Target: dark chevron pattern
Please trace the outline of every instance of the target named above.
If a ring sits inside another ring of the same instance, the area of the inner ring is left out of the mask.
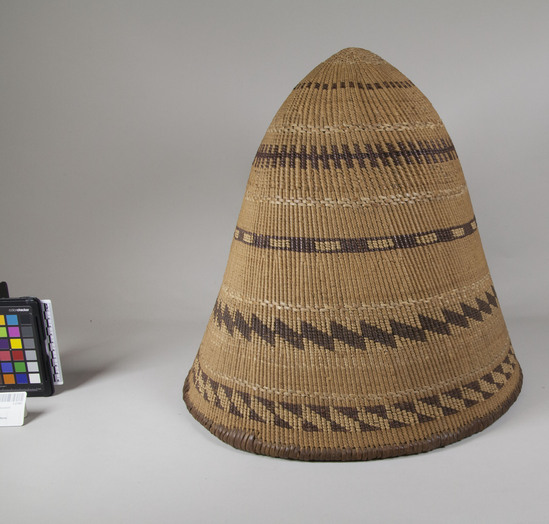
[[[325,170],[346,168],[350,169],[381,168],[387,166],[399,166],[403,164],[430,164],[444,162],[458,159],[455,150],[450,138],[434,140],[410,142],[362,144],[342,145],[340,150],[336,144],[330,146],[330,152],[325,145],[318,149],[315,145],[308,148],[302,145],[298,150],[296,145],[279,145],[260,144],[252,165],[261,168],[270,168],[283,167],[318,170],[322,167]]]
[[[424,232],[396,235],[387,237],[357,238],[322,238],[273,236],[249,232],[237,226],[234,235],[234,240],[259,248],[309,253],[354,253],[384,251],[413,248],[440,243],[449,242],[472,235],[478,228],[474,217],[469,222],[452,227]]]
[[[303,82],[295,86],[294,90],[305,89],[327,90],[348,89],[348,88],[362,90],[371,91],[383,89],[400,88],[408,88],[415,85],[409,80],[404,81],[386,81],[382,82],[366,83],[350,81],[344,81],[328,83],[310,82]]]
[[[429,333],[450,336],[452,326],[466,329],[477,323],[483,322],[498,306],[497,296],[492,285],[490,291],[486,291],[482,297],[475,298],[475,305],[459,302],[460,312],[445,308],[440,308],[440,315],[444,320],[419,314],[417,316],[419,327],[393,319],[389,320],[390,330],[386,330],[362,320],[359,323],[360,331],[355,331],[333,320],[330,324],[330,332],[326,332],[305,321],[300,322],[300,332],[293,329],[276,317],[272,328],[262,321],[253,312],[247,319],[239,310],[232,308],[217,299],[212,314],[213,321],[220,327],[224,326],[229,334],[234,337],[237,332],[249,342],[254,334],[273,347],[278,340],[286,342],[298,349],[304,349],[306,340],[324,349],[334,351],[336,341],[341,342],[350,347],[365,350],[368,342],[372,342],[396,349],[398,339],[426,343]]]
[[[338,432],[369,432],[404,427],[427,422],[461,412],[490,398],[505,385],[512,375],[517,365],[513,351],[510,347],[505,359],[488,373],[477,379],[460,386],[455,386],[443,392],[418,398],[412,398],[394,403],[354,406],[335,406],[270,400],[261,395],[252,394],[222,384],[208,376],[196,360],[192,370],[192,382],[197,391],[205,401],[241,419],[247,419],[287,429],[300,429],[307,432],[331,431]]]

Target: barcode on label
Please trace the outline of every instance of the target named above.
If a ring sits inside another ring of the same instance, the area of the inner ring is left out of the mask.
[[[0,393],[0,403],[19,403],[24,402],[26,397],[26,393],[24,392],[16,392],[12,393]]]

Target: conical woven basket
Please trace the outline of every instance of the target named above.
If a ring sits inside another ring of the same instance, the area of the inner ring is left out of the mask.
[[[375,53],[349,47],[320,64],[295,87],[274,118],[254,158],[223,281],[197,356],[184,384],[184,399],[192,415],[215,435],[235,447],[260,454],[304,460],[365,460],[427,451],[456,441],[486,428],[507,410],[519,394],[523,375],[515,357],[486,262],[463,173],[451,139],[431,104],[409,79]]]

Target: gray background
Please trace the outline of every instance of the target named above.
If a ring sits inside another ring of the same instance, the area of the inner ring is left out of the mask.
[[[547,195],[549,8],[548,2],[306,1],[0,1],[0,278],[9,282],[12,296],[33,295],[53,300],[66,383],[53,398],[28,400],[29,416],[23,428],[0,428],[0,504],[4,521],[29,522],[38,517],[59,522],[185,522],[548,522],[544,501],[549,480],[547,357],[548,288]],[[484,432],[449,447],[423,455],[367,463],[317,464],[277,460],[237,451],[214,438],[188,415],[181,398],[181,386],[196,352],[219,288],[251,163],[268,123],[293,86],[322,60],[349,45],[371,49],[401,70],[427,95],[445,122],[464,168],[490,267],[525,379],[524,391],[509,413]]]

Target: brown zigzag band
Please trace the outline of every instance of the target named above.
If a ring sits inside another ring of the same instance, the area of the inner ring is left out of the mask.
[[[228,306],[217,299],[211,316],[219,328],[224,325],[231,337],[238,332],[249,342],[253,333],[272,346],[276,345],[277,337],[298,349],[304,350],[307,340],[320,347],[334,351],[336,342],[341,342],[348,346],[366,351],[367,342],[371,341],[396,349],[398,338],[419,342],[427,342],[427,332],[448,336],[452,335],[451,326],[467,329],[471,327],[471,320],[481,323],[487,316],[492,314],[494,308],[499,308],[495,289],[491,285],[491,292],[486,291],[482,298],[475,298],[476,307],[460,301],[461,313],[445,308],[440,309],[443,320],[419,314],[417,316],[419,327],[390,319],[391,330],[387,331],[377,326],[369,324],[363,320],[359,321],[360,331],[356,331],[334,321],[330,323],[331,333],[322,330],[305,321],[301,321],[301,332],[292,329],[279,318],[275,318],[272,328],[262,321],[253,312],[247,320],[237,308],[232,313]]]
[[[287,237],[266,235],[249,232],[237,226],[234,235],[234,239],[254,247],[308,253],[356,253],[382,251],[411,248],[451,241],[466,237],[474,233],[477,229],[476,219],[474,218],[467,223],[452,227],[424,232],[383,237],[363,238],[323,238]]]
[[[306,146],[302,146],[298,152],[296,145],[283,146],[261,144],[251,165],[261,168],[270,168],[283,167],[296,168],[298,160],[300,170],[310,168],[318,172],[320,165],[324,170],[335,169],[342,169],[343,164],[349,169],[357,168],[364,169],[368,167],[375,168],[386,166],[400,166],[403,162],[407,164],[428,164],[444,162],[458,159],[452,141],[448,138],[428,141],[408,142],[365,144],[361,147],[358,143],[353,143],[353,152],[348,145],[341,145],[341,152],[337,145],[332,145],[330,154],[326,146],[321,146],[319,151],[316,146],[311,146],[309,153]]]
[[[219,383],[205,373],[197,361],[192,369],[192,381],[198,393],[209,403],[237,417],[263,423],[268,423],[286,429],[298,429],[308,432],[330,431],[339,432],[369,432],[415,425],[458,413],[490,398],[509,381],[518,364],[511,346],[505,359],[487,374],[464,385],[451,388],[440,393],[420,398],[385,404],[354,406],[336,406],[305,403],[301,404],[271,400],[262,396],[249,393]]]
[[[407,88],[415,86],[411,81],[407,80],[405,81],[388,81],[371,83],[367,83],[348,81],[333,82],[332,84],[315,82],[303,82],[295,86],[293,90],[304,89],[315,89],[320,90],[354,88],[361,90],[374,90],[396,88]]]

